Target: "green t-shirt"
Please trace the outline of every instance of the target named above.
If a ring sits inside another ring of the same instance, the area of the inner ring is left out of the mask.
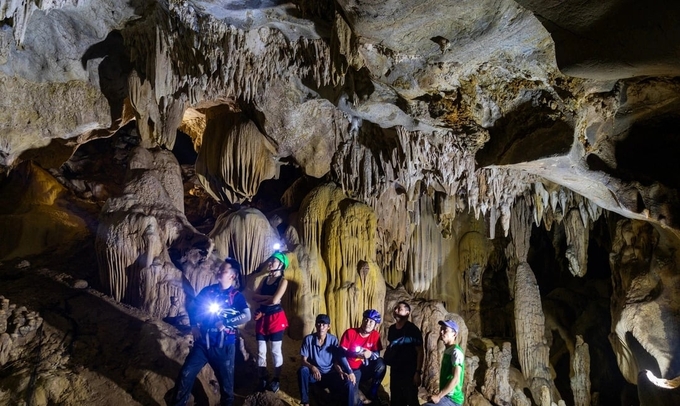
[[[445,349],[442,360],[440,371],[440,391],[453,379],[453,374],[455,366],[460,366],[461,368],[460,380],[452,392],[446,395],[454,402],[462,405],[464,401],[463,385],[465,365],[464,360],[464,354],[461,347],[457,345],[455,345]]]

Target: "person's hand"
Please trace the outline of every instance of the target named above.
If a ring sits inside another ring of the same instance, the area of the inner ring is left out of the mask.
[[[430,400],[431,403],[438,404],[440,401],[442,397],[440,394],[433,394],[435,395],[431,395]]]
[[[422,381],[420,372],[416,372],[413,378],[413,383],[418,389],[421,385]]]
[[[348,380],[354,385],[356,384],[356,377],[354,373],[353,372],[346,375]]]
[[[366,349],[365,348],[362,354],[365,359],[370,359],[371,355],[372,357],[372,352],[370,350]]]
[[[191,329],[191,333],[193,337],[194,343],[201,340],[201,333],[199,327],[197,326],[192,326]]]
[[[311,370],[312,374],[312,375],[316,381],[320,381],[321,379],[321,375],[320,371],[316,366],[312,366]]]

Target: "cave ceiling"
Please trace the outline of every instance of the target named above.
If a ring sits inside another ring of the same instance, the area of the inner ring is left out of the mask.
[[[482,332],[481,294],[494,277],[492,328],[499,336],[515,334],[517,357],[534,398],[548,387],[551,350],[544,343],[559,297],[546,298],[540,290],[564,277],[555,268],[572,277],[607,275],[603,306],[591,314],[612,317],[610,332],[600,316],[588,321],[605,326],[598,348],[613,347],[624,379],[634,384],[643,368],[639,354],[654,356],[657,376],[677,377],[678,242],[680,237],[680,78],[680,3],[622,0],[590,2],[570,0],[293,0],[0,0],[0,223],[0,259],[21,259],[73,241],[87,240],[98,256],[77,271],[98,269],[99,288],[113,299],[160,318],[186,299],[177,282],[186,279],[196,288],[211,283],[209,252],[239,258],[248,277],[269,256],[274,243],[285,242],[292,262],[290,278],[301,286],[287,305],[299,314],[297,333],[312,330],[315,314],[328,311],[338,328],[351,326],[365,308],[386,309],[401,295],[419,300],[431,318],[460,310],[472,332]],[[279,193],[269,202],[256,201],[262,191]],[[0,343],[0,366],[12,357]],[[0,296],[0,311],[9,313],[9,300]],[[505,299],[517,303],[508,317]],[[545,264],[528,266],[538,256]],[[526,309],[538,309],[533,319]]]
[[[677,145],[678,67],[680,30],[672,18],[679,6],[618,1],[587,3],[572,1],[345,1],[331,2],[299,1],[52,1],[3,2],[0,38],[0,85],[3,91],[0,144],[0,164],[5,172],[28,158],[46,167],[59,167],[82,143],[112,134],[133,119],[145,146],[173,148],[178,128],[192,136],[199,150],[208,110],[221,106],[230,112],[246,112],[272,146],[273,158],[296,162],[305,174],[319,178],[332,171],[339,180],[355,155],[369,154],[378,181],[342,183],[355,197],[374,198],[391,186],[421,183],[421,188],[465,196],[470,207],[486,199],[477,195],[479,172],[500,166],[522,176],[507,175],[504,182],[542,181],[567,187],[605,209],[678,229],[677,172],[671,152]],[[392,149],[413,149],[408,143],[426,143],[429,147],[391,159]],[[507,188],[499,188],[489,207],[508,200]]]

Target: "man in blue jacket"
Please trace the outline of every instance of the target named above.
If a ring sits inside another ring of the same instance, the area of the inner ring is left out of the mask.
[[[216,275],[218,283],[204,288],[196,297],[190,315],[194,344],[181,369],[176,386],[176,395],[172,405],[185,406],[188,400],[196,377],[204,366],[209,363],[219,380],[221,393],[221,406],[232,406],[234,399],[233,387],[234,383],[234,370],[235,346],[237,327],[249,321],[251,316],[246,300],[236,287],[241,268],[239,263],[233,258],[227,258],[220,266]]]

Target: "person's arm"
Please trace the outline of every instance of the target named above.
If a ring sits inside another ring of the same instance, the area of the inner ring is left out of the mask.
[[[372,361],[378,359],[380,356],[380,352],[382,349],[382,344],[380,340],[380,334],[374,331],[371,334],[375,333],[376,337],[374,338],[374,342],[371,346],[374,350],[370,350],[366,349],[363,354],[364,358],[368,359]]]
[[[308,368],[311,372],[315,380],[318,381],[321,379],[321,373],[318,367],[308,361],[308,357],[304,356],[301,356],[301,365]]]
[[[207,300],[208,293],[208,288],[206,287],[196,296],[190,305],[190,309],[189,314],[191,329],[191,333],[194,339],[194,342],[201,339],[201,334],[200,330],[203,319],[202,315],[205,313],[205,304]]]
[[[221,330],[224,327],[235,327],[247,323],[251,318],[250,310],[242,294],[237,293],[234,298],[231,308],[232,310],[224,316],[216,323],[216,327]]]
[[[431,397],[433,403],[437,404],[444,397],[453,391],[459,382],[460,380],[462,368],[460,365],[455,365],[453,373],[453,378],[435,395]]]
[[[342,336],[338,347],[337,354],[337,363],[341,370],[344,375],[341,374],[342,377],[348,379],[352,384],[356,384],[356,378],[351,367],[347,358],[348,353],[352,340],[349,336],[351,329],[344,332]]]
[[[285,278],[282,277],[280,281],[279,285],[274,295],[271,296],[269,300],[265,302],[265,304],[270,305],[280,304],[282,298],[286,290],[288,282]]]
[[[247,323],[251,318],[250,308],[245,308],[236,314],[230,317],[225,318],[222,320],[224,325],[230,327],[235,327]]]
[[[424,358],[424,351],[422,333],[419,328],[415,327],[415,344],[417,357],[416,362],[416,372],[413,378],[413,383],[417,386],[415,387],[420,387],[422,380],[422,373]]]
[[[266,280],[266,277],[261,280],[260,284],[253,294],[251,296],[253,300],[259,304],[264,304],[264,302],[271,298],[271,295],[263,295],[260,293],[264,284]]]
[[[422,372],[424,356],[424,352],[422,342],[421,344],[416,346],[417,359],[416,366],[416,370],[415,374],[413,378],[413,383],[417,386],[415,387],[420,387],[422,380]]]

